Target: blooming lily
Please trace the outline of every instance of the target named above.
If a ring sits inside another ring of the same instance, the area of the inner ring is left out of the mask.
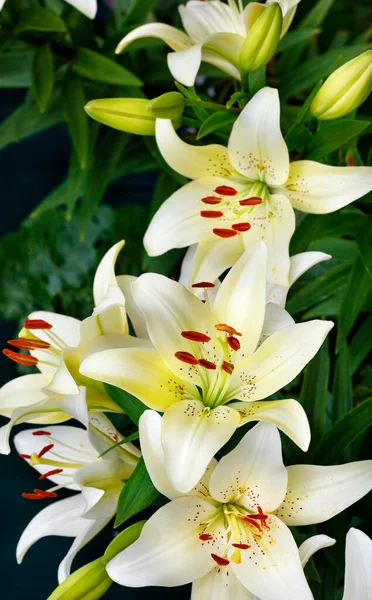
[[[236,79],[240,80],[239,61],[240,53],[246,36],[258,18],[268,5],[273,4],[272,0],[268,1],[264,5],[257,2],[250,2],[244,9],[242,0],[228,0],[227,4],[219,0],[209,0],[205,2],[198,0],[189,0],[186,5],[180,5],[179,10],[182,23],[186,33],[172,26],[161,23],[152,23],[143,25],[135,29],[124,37],[117,47],[116,52],[120,53],[135,40],[148,37],[160,38],[174,51],[168,54],[168,67],[175,79],[186,86],[194,86],[195,79],[202,61],[212,64]],[[281,36],[285,34],[293,19],[299,0],[278,0],[283,16]]]
[[[372,540],[364,533],[358,529],[351,527],[346,536],[346,557],[345,582],[343,600],[353,600],[357,599],[364,600],[372,600]]]
[[[226,443],[238,427],[250,421],[265,420],[271,421],[288,435],[305,451],[309,445],[310,433],[307,418],[300,404],[294,400],[260,402],[291,381],[316,353],[333,324],[326,321],[313,321],[281,328],[258,346],[264,329],[266,283],[266,247],[261,241],[252,255],[247,251],[236,263],[220,286],[212,306],[203,303],[192,293],[179,283],[157,274],[148,273],[139,277],[132,287],[133,298],[144,314],[153,348],[118,348],[92,354],[83,361],[81,368],[82,375],[115,385],[136,396],[149,407],[164,413],[162,421],[162,441],[165,454],[168,477],[175,488],[183,492],[190,490],[201,477],[214,454]],[[214,286],[208,282],[199,282],[200,287]],[[230,404],[234,399],[241,402]]]
[[[219,461],[212,460],[200,482],[186,495],[179,495],[167,478],[161,440],[161,417],[153,411],[147,411],[140,418],[140,436],[144,459],[154,485],[172,501],[156,512],[146,523],[138,540],[111,561],[107,567],[108,574],[115,581],[125,586],[138,587],[151,585],[176,586],[193,582],[192,600],[222,598],[229,600],[250,599],[252,594],[264,600],[311,600],[313,596],[305,578],[301,562],[306,560],[316,548],[332,544],[334,540],[323,536],[307,540],[301,556],[288,526],[299,526],[324,522],[357,501],[372,488],[372,461],[362,461],[336,466],[297,465],[286,468],[282,461],[280,437],[277,429],[271,423],[260,423],[248,432],[234,449]]]
[[[271,284],[288,287],[290,270],[289,243],[295,227],[294,208],[309,213],[328,213],[339,209],[367,193],[372,187],[372,167],[334,167],[307,160],[289,162],[289,153],[280,129],[280,104],[277,90],[267,87],[259,91],[245,107],[233,126],[227,149],[222,145],[194,146],[185,143],[178,136],[169,120],[156,120],[156,138],[159,149],[165,160],[175,171],[194,180],[185,185],[164,202],[153,218],[144,238],[145,247],[150,256],[160,255],[170,249],[198,243],[194,258],[196,269],[202,269],[204,262],[213,263],[217,271],[221,272],[232,265],[247,247],[258,240],[265,240],[269,250],[268,280]]]
[[[97,11],[97,0],[64,0],[69,4],[75,8],[80,12],[89,18],[94,19],[96,15]],[[7,0],[0,0],[0,10],[1,10]]]
[[[7,454],[10,452],[9,437],[12,426],[25,421],[46,424],[65,421],[70,418],[61,408],[61,402],[66,396],[77,395],[81,392],[79,386],[87,386],[87,400],[89,409],[93,411],[120,412],[119,407],[107,396],[102,385],[94,381],[82,377],[79,372],[79,364],[89,352],[120,345],[147,344],[147,342],[129,335],[123,288],[129,297],[131,277],[122,276],[117,281],[114,270],[116,259],[125,242],[121,241],[113,246],[104,256],[98,268],[94,279],[93,290],[95,308],[92,316],[82,321],[67,316],[44,311],[38,311],[31,314],[25,322],[18,339],[9,341],[10,345],[16,349],[28,350],[31,354],[21,354],[9,349],[3,351],[6,356],[18,363],[27,366],[36,366],[41,373],[22,376],[7,383],[0,391],[0,415],[11,417],[9,423],[0,429],[0,452]],[[133,318],[134,328],[139,322],[138,309],[133,310],[133,300],[129,305],[129,311]],[[141,323],[140,332],[144,331]]]
[[[78,551],[106,525],[116,512],[118,498],[123,485],[123,479],[128,479],[136,466],[141,452],[131,444],[120,445],[103,458],[98,458],[99,453],[124,438],[112,425],[108,418],[101,414],[95,413],[90,416],[89,421],[84,392],[75,401],[75,416],[84,420],[88,430],[70,426],[52,426],[47,429],[30,429],[17,434],[14,439],[15,446],[20,455],[40,473],[39,481],[48,479],[56,485],[46,490],[36,488],[30,493],[23,493],[23,497],[33,500],[55,498],[60,487],[82,492],[58,501],[40,511],[27,526],[20,539],[17,548],[17,561],[21,563],[28,549],[41,538],[50,535],[57,535],[76,538],[59,567],[58,576],[60,582],[69,575],[72,561]]]

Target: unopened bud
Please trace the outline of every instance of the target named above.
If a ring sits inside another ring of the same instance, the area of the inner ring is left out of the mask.
[[[118,130],[139,135],[148,136],[155,135],[155,117],[149,109],[149,100],[136,98],[108,98],[92,100],[85,105],[85,110],[90,117],[99,122]]]
[[[368,50],[346,63],[331,74],[322,86],[316,95],[311,105],[311,112],[318,120],[326,120],[335,119],[343,116],[355,109],[365,101],[372,90],[372,50]]]
[[[99,600],[111,586],[112,582],[106,571],[105,565],[100,557],[98,559],[84,566],[73,573],[59,585],[49,597],[48,600],[80,600],[84,597],[84,600]]]
[[[274,54],[281,36],[282,24],[283,20],[282,11],[278,3],[273,3],[264,10],[256,20],[247,35],[243,44],[239,58],[240,68],[243,73],[251,72],[267,64]]]
[[[150,101],[149,107],[153,115],[157,118],[172,119],[176,119],[182,116],[185,105],[184,97],[181,93],[177,92],[168,92]]]

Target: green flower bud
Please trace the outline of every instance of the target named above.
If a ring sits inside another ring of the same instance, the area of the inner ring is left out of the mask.
[[[111,586],[112,582],[106,571],[105,565],[100,557],[98,559],[84,566],[73,573],[59,585],[49,597],[48,600],[99,600]]]
[[[267,64],[274,54],[281,36],[282,24],[283,20],[282,11],[278,3],[273,3],[264,10],[256,20],[246,37],[241,50],[239,60],[240,68],[243,73],[254,71]]]
[[[181,117],[183,113],[185,105],[184,97],[181,93],[177,92],[168,92],[150,101],[149,106],[151,110],[153,115],[157,118],[172,119],[176,119]]]
[[[355,109],[365,101],[372,90],[372,50],[368,50],[350,61],[349,61],[332,73],[324,83],[316,95],[311,105],[311,112],[318,120],[326,120],[335,119],[341,117]]]
[[[137,540],[141,533],[143,527],[146,521],[143,520],[132,525],[127,528],[117,535],[107,548],[102,558],[102,562],[106,564],[112,560],[119,552],[121,552],[135,541]]]
[[[99,122],[118,130],[139,135],[147,136],[151,136],[155,134],[155,117],[149,107],[150,102],[146,99],[132,98],[108,98],[92,100],[85,105],[85,110],[90,117]]]

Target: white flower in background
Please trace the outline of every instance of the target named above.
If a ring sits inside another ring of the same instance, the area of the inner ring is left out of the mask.
[[[346,556],[345,579],[343,600],[372,600],[372,540],[363,532],[355,528],[351,528],[347,534],[346,539]]]
[[[239,63],[240,52],[247,34],[267,5],[274,4],[271,0],[263,4],[256,2],[250,2],[244,10],[242,1],[228,0],[228,4],[219,0],[209,0],[205,2],[198,0],[189,0],[186,5],[180,5],[179,12],[186,33],[172,26],[161,23],[152,23],[143,25],[135,29],[124,37],[115,51],[119,53],[135,40],[148,37],[161,38],[174,52],[168,53],[168,66],[174,79],[187,86],[194,86],[195,79],[202,61],[212,64],[236,79],[240,80]],[[282,36],[286,33],[293,19],[299,0],[278,0],[283,15]]]
[[[129,276],[115,277],[115,261],[125,242],[121,241],[114,245],[105,255],[99,265],[94,279],[93,290],[95,308],[92,316],[82,321],[67,316],[44,311],[38,311],[31,314],[25,322],[17,340],[9,340],[12,347],[28,350],[31,354],[21,354],[9,349],[3,350],[5,355],[16,362],[28,366],[37,366],[40,372],[19,377],[5,384],[0,391],[0,415],[10,417],[9,423],[0,429],[0,453],[10,453],[9,438],[12,426],[26,421],[44,424],[68,420],[70,416],[60,409],[63,397],[80,394],[79,386],[86,386],[88,407],[92,411],[121,412],[119,408],[106,394],[102,384],[82,377],[79,372],[79,367],[82,360],[92,351],[118,346],[149,344],[147,342],[129,335],[124,292],[129,296],[128,310],[133,319],[134,329],[138,325],[140,334],[144,331],[139,313],[130,297],[130,285],[133,278]]]
[[[89,18],[94,19],[96,15],[97,11],[97,0],[64,0],[69,4],[75,8],[80,12]],[[0,10],[1,10],[7,0],[0,0]],[[12,0],[8,0],[9,4]]]
[[[295,465],[287,468],[283,465],[279,433],[271,423],[260,423],[247,433],[238,445],[218,462],[213,459],[202,479],[188,495],[180,495],[173,487],[167,476],[163,451],[161,417],[153,411],[147,411],[140,418],[140,437],[144,460],[154,485],[172,501],[158,510],[145,524],[139,539],[112,560],[107,567],[108,574],[116,582],[129,587],[156,586],[176,586],[193,582],[192,600],[223,600],[250,600],[253,594],[262,600],[311,600],[313,597],[301,567],[316,549],[332,544],[334,540],[325,536],[317,536],[306,541],[300,554],[288,526],[300,526],[324,522],[342,511],[365,495],[372,487],[372,461],[362,461],[336,466]]]
[[[47,429],[29,429],[16,435],[14,441],[17,451],[26,460],[40,473],[40,483],[32,492],[21,494],[26,498],[33,500],[41,500],[56,497],[59,489],[64,488],[82,492],[68,498],[57,501],[40,511],[27,526],[20,539],[17,548],[17,559],[20,564],[28,550],[36,541],[46,536],[55,535],[76,538],[59,567],[58,575],[59,583],[70,574],[71,564],[77,552],[105,526],[115,514],[119,495],[123,485],[123,480],[130,477],[140,457],[140,451],[131,444],[120,445],[102,458],[98,458],[99,454],[123,438],[104,415],[96,413],[90,415],[89,423],[84,391],[75,400],[75,416],[84,420],[88,430],[70,426],[52,426]],[[46,479],[53,482],[54,486],[45,490],[41,489]]]
[[[295,441],[303,450],[307,450],[311,438],[307,418],[300,404],[294,400],[260,402],[293,380],[318,350],[333,324],[326,321],[315,321],[287,326],[279,319],[275,332],[258,347],[264,328],[266,284],[266,247],[260,242],[252,255],[248,251],[238,260],[220,286],[211,307],[201,301],[181,284],[161,275],[149,273],[139,277],[132,287],[134,299],[145,316],[150,339],[154,348],[119,348],[91,354],[81,365],[81,372],[86,376],[110,383],[131,393],[151,408],[164,413],[162,420],[162,439],[168,476],[173,486],[183,492],[190,490],[201,477],[214,454],[226,443],[238,427],[249,421],[265,420],[271,421]],[[233,399],[241,402],[229,404]]]
[[[290,266],[289,243],[295,227],[294,208],[306,212],[324,214],[337,210],[366,194],[372,187],[372,167],[334,167],[308,160],[289,162],[289,153],[280,129],[280,104],[277,90],[266,87],[259,91],[245,107],[233,126],[227,148],[221,145],[193,146],[181,141],[169,120],[156,120],[156,138],[159,149],[166,162],[177,172],[193,180],[185,185],[166,200],[154,216],[144,238],[145,248],[150,256],[159,255],[173,248],[199,243],[194,259],[200,270],[205,259],[221,272],[231,266],[247,247],[258,240],[265,240],[269,251],[268,279],[271,284],[288,287]]]

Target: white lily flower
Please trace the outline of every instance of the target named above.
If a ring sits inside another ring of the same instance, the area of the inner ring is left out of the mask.
[[[364,496],[372,487],[372,461],[362,461],[336,466],[297,465],[285,468],[282,461],[280,438],[277,429],[270,423],[260,423],[247,433],[235,449],[219,461],[212,460],[203,478],[187,496],[178,494],[167,477],[161,439],[161,417],[152,411],[143,413],[140,422],[140,434],[144,459],[154,485],[172,501],[159,509],[145,524],[139,539],[112,560],[107,567],[108,574],[116,582],[129,587],[156,586],[176,586],[193,582],[192,600],[209,600],[216,598],[227,600],[247,600],[252,598],[245,590],[263,600],[311,600],[313,596],[305,578],[302,566],[315,549],[330,545],[335,541],[325,536],[312,538],[305,543],[300,554],[288,526],[320,523],[331,518]]]
[[[32,493],[23,493],[24,498],[35,500],[56,497],[60,487],[82,492],[81,493],[54,503],[41,511],[33,518],[24,531],[17,546],[17,561],[21,563],[28,549],[41,538],[50,535],[58,535],[76,538],[59,567],[58,576],[59,582],[63,581],[70,573],[71,564],[77,552],[109,522],[116,512],[118,498],[123,485],[123,479],[129,479],[138,461],[140,454],[139,450],[131,444],[120,445],[103,458],[98,458],[99,453],[124,438],[104,415],[98,413],[91,415],[88,422],[88,414],[84,392],[76,400],[76,416],[80,415],[88,426],[88,430],[67,426],[51,426],[47,430],[29,429],[16,435],[14,441],[17,451],[26,460],[40,473],[40,480],[48,479],[56,485],[46,490],[35,489]]]
[[[196,270],[202,270],[204,262],[212,263],[217,271],[221,272],[231,266],[246,248],[258,240],[264,240],[269,250],[268,280],[273,285],[288,287],[290,270],[289,243],[295,227],[294,208],[305,212],[325,214],[337,210],[366,194],[372,187],[372,167],[334,167],[307,160],[289,162],[289,153],[280,129],[280,104],[277,90],[267,87],[259,91],[245,107],[233,126],[227,148],[221,145],[193,146],[182,141],[176,133],[170,120],[156,120],[156,140],[162,156],[174,170],[192,180],[167,199],[154,216],[144,238],[145,248],[150,256],[159,255],[173,248],[198,244],[194,259]]]
[[[205,304],[179,283],[157,274],[143,274],[133,285],[133,296],[146,319],[149,335],[154,348],[118,348],[89,355],[81,365],[82,375],[110,383],[135,395],[149,407],[164,413],[162,420],[162,442],[165,454],[168,476],[173,486],[183,492],[190,490],[201,477],[214,454],[229,440],[236,428],[250,421],[265,420],[273,422],[304,450],[308,449],[310,434],[307,418],[300,404],[294,400],[260,402],[294,379],[320,347],[333,324],[326,321],[312,321],[280,328],[258,347],[263,331],[265,312],[266,278],[266,249],[264,243],[258,243],[252,256],[247,252],[237,262],[219,287],[212,306]],[[233,399],[241,402],[229,404]]]
[[[355,528],[350,528],[346,537],[346,557],[345,580],[343,600],[372,600],[372,540],[363,532]]]
[[[79,372],[80,363],[90,352],[118,346],[148,345],[148,341],[130,336],[129,332],[123,288],[129,298],[131,277],[122,276],[116,280],[115,273],[115,261],[125,242],[121,241],[114,245],[105,255],[99,265],[94,279],[93,290],[95,308],[92,316],[82,321],[67,316],[44,311],[38,311],[31,314],[25,322],[18,339],[8,342],[14,347],[29,350],[33,354],[21,354],[7,349],[3,351],[6,356],[18,363],[28,366],[37,366],[41,374],[31,374],[14,379],[0,389],[0,415],[10,417],[10,421],[0,429],[0,452],[6,454],[10,453],[9,438],[12,427],[23,422],[44,423],[62,422],[68,419],[69,415],[61,409],[61,403],[65,397],[80,394],[79,386],[87,386],[87,400],[90,411],[120,412],[119,408],[106,394],[102,384],[82,377]],[[129,314],[133,315],[133,325],[139,324],[139,328],[142,334],[144,328],[141,322],[138,309],[132,310],[134,302],[130,300]]]
[[[94,19],[96,15],[97,11],[97,0],[64,0],[69,4],[75,8],[80,12],[89,18]],[[0,0],[0,10],[1,10],[7,0]]]
[[[160,38],[174,51],[168,54],[168,67],[173,77],[181,83],[187,86],[193,86],[202,61],[212,64],[236,79],[240,81],[239,62],[240,52],[247,34],[267,5],[274,3],[270,0],[263,4],[256,2],[250,2],[244,9],[242,0],[230,0],[226,3],[219,0],[211,0],[205,3],[198,0],[189,0],[186,5],[180,5],[179,10],[182,23],[186,33],[172,26],[161,23],[152,23],[143,25],[135,29],[124,37],[117,47],[116,52],[120,53],[135,40],[148,37]],[[293,19],[299,0],[278,0],[283,15],[282,36],[286,33]]]

